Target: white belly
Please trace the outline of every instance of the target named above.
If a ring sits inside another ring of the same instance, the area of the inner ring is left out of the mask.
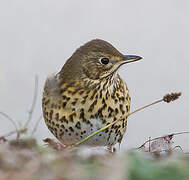
[[[90,119],[91,122],[93,122],[93,127],[89,126],[91,125],[89,124],[82,123],[81,128],[81,130],[74,128],[74,123],[72,127],[73,127],[74,131],[73,132],[67,131],[69,132],[64,132],[64,136],[58,138],[66,145],[71,145],[76,143],[92,134],[105,126],[100,119]],[[83,145],[94,146],[110,146],[115,144],[115,138],[116,136],[115,131],[112,131],[111,134],[109,130],[108,132],[105,130],[86,141]]]

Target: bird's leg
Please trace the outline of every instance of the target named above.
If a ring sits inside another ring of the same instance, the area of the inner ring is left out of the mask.
[[[110,145],[111,146],[107,146],[106,148],[108,152],[112,153],[116,153],[116,148],[114,146]]]

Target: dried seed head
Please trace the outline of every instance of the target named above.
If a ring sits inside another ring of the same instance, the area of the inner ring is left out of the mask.
[[[181,92],[177,93],[174,93],[168,94],[163,97],[163,101],[169,103],[172,101],[173,101],[179,98],[180,95],[181,97]]]

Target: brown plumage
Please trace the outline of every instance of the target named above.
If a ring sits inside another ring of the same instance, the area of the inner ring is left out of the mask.
[[[44,118],[48,128],[64,145],[71,145],[86,137],[97,130],[118,119],[122,120],[110,128],[88,140],[85,144],[93,146],[111,146],[117,143],[120,143],[126,130],[127,118],[130,108],[130,96],[126,85],[120,77],[117,71],[121,65],[141,59],[139,56],[125,56],[107,42],[99,39],[95,39],[80,47],[66,62],[60,72],[47,78],[44,89],[42,106]]]

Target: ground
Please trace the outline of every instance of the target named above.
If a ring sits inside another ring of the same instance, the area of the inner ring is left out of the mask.
[[[187,153],[170,151],[162,154],[158,153],[147,152],[143,150],[132,150],[128,152],[121,152],[111,153],[107,151],[88,151],[82,148],[76,148],[56,150],[51,143],[51,145],[38,145],[35,139],[22,139],[5,141],[5,139],[1,139],[0,148],[0,179],[3,180],[66,180],[101,180],[105,179],[116,180],[164,180],[164,179],[169,180],[185,180],[189,179],[189,156]]]

